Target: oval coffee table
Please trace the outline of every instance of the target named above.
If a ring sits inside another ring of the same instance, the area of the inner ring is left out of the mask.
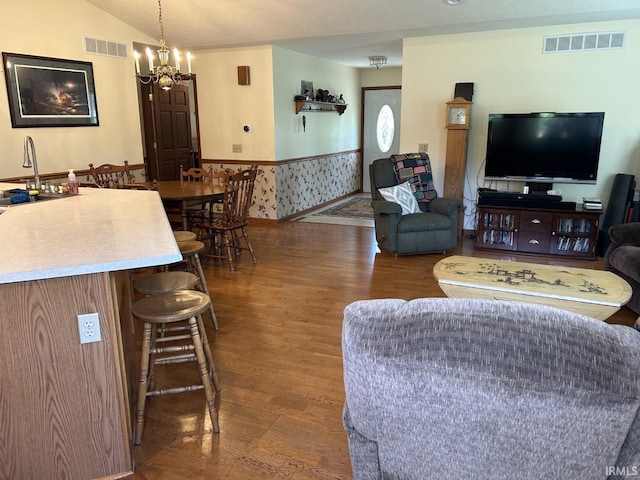
[[[612,315],[628,302],[632,293],[630,285],[624,280],[611,272],[571,267],[505,261],[465,256],[450,256],[441,260],[434,266],[433,273],[444,293],[450,298],[479,298],[530,302],[568,310],[602,320]]]

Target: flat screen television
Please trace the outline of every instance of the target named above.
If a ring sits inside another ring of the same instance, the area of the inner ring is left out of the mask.
[[[596,184],[604,117],[604,112],[592,112],[588,113],[539,113],[517,114],[489,114],[485,175],[485,180],[555,183],[573,183]]]

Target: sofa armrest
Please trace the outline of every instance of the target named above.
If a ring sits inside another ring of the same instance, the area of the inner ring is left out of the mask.
[[[624,245],[635,246],[640,246],[640,222],[633,222],[635,223],[620,224],[611,226],[608,232],[612,243],[620,246]]]
[[[429,202],[428,207],[428,211],[434,213],[449,216],[457,215],[458,211],[458,208],[462,206],[462,202],[460,200],[451,198],[442,198],[438,197]]]
[[[371,204],[374,211],[374,215],[384,214],[391,215],[395,215],[402,216],[402,208],[398,203],[390,202],[385,200],[379,201],[374,200]]]

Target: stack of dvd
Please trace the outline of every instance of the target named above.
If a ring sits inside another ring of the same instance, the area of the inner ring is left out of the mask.
[[[594,197],[583,197],[583,207],[584,209],[593,210],[602,210],[602,203],[600,198]]]

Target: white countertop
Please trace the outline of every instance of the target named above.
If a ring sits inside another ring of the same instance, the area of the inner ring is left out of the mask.
[[[174,263],[182,259],[158,193],[151,191],[80,188],[80,195],[12,206],[0,213],[0,284],[101,272],[115,271]],[[18,184],[0,183],[0,191],[23,187]]]

